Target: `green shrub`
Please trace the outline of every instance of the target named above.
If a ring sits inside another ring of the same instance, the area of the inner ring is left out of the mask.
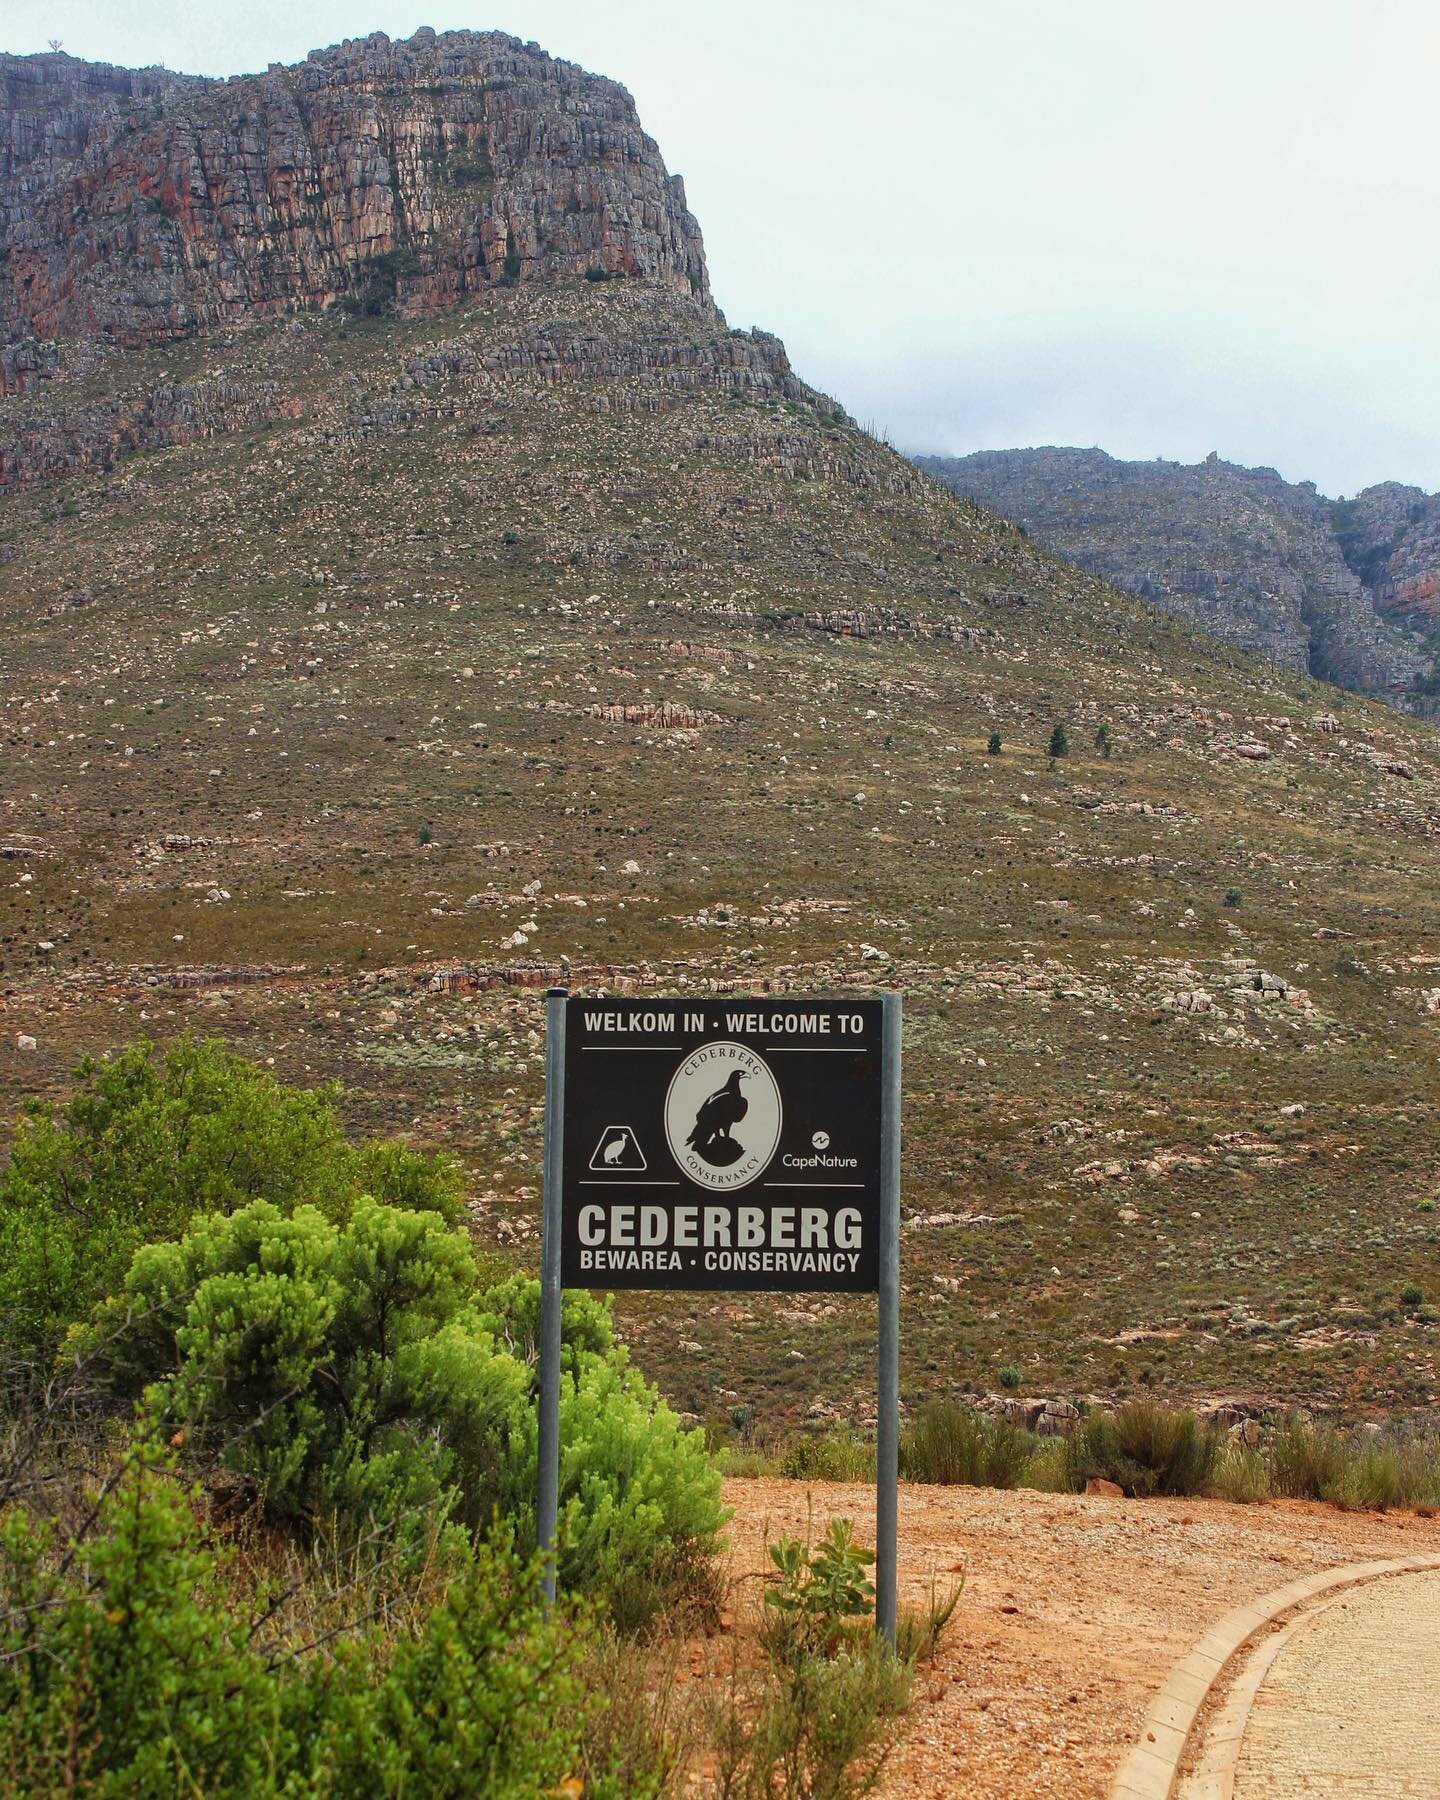
[[[1067,1441],[1066,1459],[1070,1485],[1078,1491],[1094,1477],[1114,1481],[1129,1495],[1198,1495],[1209,1491],[1223,1447],[1222,1435],[1185,1410],[1171,1411],[1151,1399],[1130,1401],[1116,1413],[1091,1413],[1079,1421]]]
[[[1292,1414],[1273,1433],[1268,1449],[1271,1491],[1278,1497],[1321,1500],[1342,1489],[1348,1446],[1343,1434],[1332,1427],[1313,1425]]]
[[[975,1485],[1011,1489],[1021,1484],[1039,1440],[999,1418],[980,1415],[950,1403],[930,1402],[919,1414],[900,1439],[900,1473],[904,1479],[926,1483]]]
[[[1226,908],[1239,908],[1242,904],[1242,892],[1237,886],[1231,886],[1224,891],[1223,904]]]
[[[1068,754],[1069,748],[1068,736],[1063,723],[1057,722],[1053,728],[1047,748],[1047,755],[1052,759],[1062,757]]]
[[[852,1522],[832,1517],[825,1536],[813,1550],[796,1538],[782,1538],[767,1547],[777,1574],[764,1594],[764,1604],[772,1613],[760,1635],[770,1654],[788,1665],[810,1654],[830,1656],[855,1637],[855,1627],[874,1617],[875,1589],[866,1572],[875,1561],[874,1553],[856,1543]]]
[[[1270,1494],[1269,1462],[1261,1450],[1241,1443],[1227,1446],[1217,1461],[1213,1478],[1214,1490],[1218,1497],[1240,1504],[1254,1504],[1267,1499]]]
[[[1102,721],[1096,730],[1094,740],[1095,746],[1105,758],[1109,758],[1113,755],[1114,741],[1113,731],[1108,723]]]
[[[599,1699],[585,1680],[584,1658],[591,1635],[585,1621],[541,1611],[538,1564],[518,1560],[504,1544],[479,1548],[462,1578],[453,1583],[417,1638],[401,1641],[382,1680],[376,1680],[374,1639],[364,1639],[340,1652],[332,1669],[317,1669],[304,1696],[312,1744],[307,1772],[321,1792],[425,1795],[443,1800],[528,1800],[545,1793],[562,1793],[581,1761],[581,1741]],[[597,1781],[593,1792],[604,1795],[607,1785]]]
[[[1402,1304],[1407,1307],[1418,1307],[1424,1303],[1424,1293],[1421,1287],[1412,1281],[1402,1287],[1400,1297]]]
[[[1023,1380],[1023,1372],[1017,1364],[1007,1363],[1000,1368],[999,1373],[1000,1385],[1008,1391],[1018,1390]]]
[[[992,756],[999,756],[1002,751],[1002,738],[999,730],[994,730],[989,737],[987,747],[987,753]]]
[[[289,1761],[296,1747],[284,1724],[277,1682],[249,1648],[244,1627],[228,1610],[214,1557],[201,1544],[194,1514],[196,1497],[177,1486],[154,1451],[143,1448],[130,1455],[111,1491],[100,1500],[94,1533],[69,1556],[48,1525],[15,1508],[0,1529],[0,1791],[17,1795],[85,1791],[115,1794],[263,1793],[270,1758]]]
[[[874,1555],[856,1543],[849,1520],[832,1519],[823,1540],[813,1549],[793,1538],[769,1546],[776,1573],[765,1595],[767,1618],[760,1635],[766,1658],[757,1693],[742,1690],[734,1667],[728,1690],[707,1697],[716,1791],[730,1800],[768,1800],[776,1794],[813,1796],[815,1800],[846,1800],[872,1791],[898,1736],[898,1721],[909,1694],[912,1664],[892,1654],[873,1631],[874,1590],[867,1573]],[[936,1636],[953,1609],[954,1600],[932,1606]]]
[[[357,1520],[396,1520],[424,1509],[457,1510],[472,1524],[486,1517],[497,1498],[512,1418],[527,1404],[529,1373],[466,1312],[477,1282],[467,1237],[430,1213],[406,1211],[361,1198],[343,1225],[304,1205],[287,1215],[263,1199],[234,1214],[198,1218],[184,1238],[137,1251],[119,1296],[103,1305],[86,1341],[100,1355],[114,1391],[128,1398],[146,1397],[167,1430],[184,1425],[195,1441],[252,1481],[271,1513],[299,1519],[332,1512]]]
[[[48,1365],[70,1325],[88,1316],[96,1302],[119,1287],[136,1249],[148,1241],[178,1236],[199,1213],[231,1213],[262,1196],[284,1212],[306,1203],[332,1218],[343,1219],[362,1192],[452,1220],[459,1215],[459,1170],[449,1157],[424,1157],[397,1143],[348,1144],[335,1114],[335,1089],[295,1090],[213,1042],[181,1039],[162,1050],[142,1041],[103,1063],[85,1059],[76,1071],[77,1087],[63,1113],[37,1104],[21,1120],[8,1165],[0,1174],[0,1338],[9,1354]]]
[[[198,1494],[180,1486],[165,1456],[144,1443],[131,1451],[95,1505],[88,1528],[67,1551],[53,1531],[16,1508],[0,1528],[0,1792],[8,1796],[83,1791],[116,1796],[202,1793],[241,1800],[254,1796],[369,1792],[521,1800],[560,1790],[583,1760],[582,1741],[600,1702],[586,1675],[595,1635],[587,1618],[562,1605],[548,1615],[540,1609],[538,1564],[518,1558],[504,1540],[466,1554],[445,1598],[417,1627],[351,1623],[339,1634],[264,1651],[259,1631],[274,1605],[207,1542],[197,1521]],[[658,1791],[619,1786],[611,1757],[591,1758],[597,1798]]]
[[[409,1529],[449,1516],[479,1526],[497,1505],[526,1546],[533,1544],[538,1441],[537,1381],[532,1352],[539,1319],[539,1282],[517,1277],[481,1297],[467,1237],[430,1213],[410,1212],[361,1198],[341,1225],[304,1206],[287,1216],[267,1202],[195,1221],[185,1239],[139,1250],[120,1294],[101,1308],[87,1336],[118,1395],[144,1399],[167,1431],[179,1426],[250,1481],[272,1514],[301,1521],[332,1514],[356,1527],[380,1522]],[[564,1586],[605,1592],[618,1620],[628,1624],[677,1599],[713,1600],[712,1558],[724,1520],[718,1471],[697,1431],[686,1431],[615,1345],[606,1306],[586,1294],[569,1294],[563,1301],[559,1578]]]
[[[786,1445],[779,1458],[779,1472],[782,1477],[795,1480],[848,1482],[873,1479],[875,1471],[875,1452],[873,1444],[859,1438],[848,1428],[796,1437]]]
[[[734,1720],[730,1732],[717,1731],[716,1775],[719,1792],[736,1800],[767,1800],[774,1795],[808,1796],[810,1800],[853,1800],[874,1790],[899,1736],[900,1720],[913,1679],[909,1665],[892,1654],[872,1633],[834,1657],[804,1656],[784,1667],[771,1664],[761,1702],[749,1721]]]

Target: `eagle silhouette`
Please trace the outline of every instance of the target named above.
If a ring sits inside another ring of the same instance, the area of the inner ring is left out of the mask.
[[[724,1164],[732,1163],[741,1151],[730,1135],[732,1127],[740,1122],[748,1111],[748,1101],[740,1089],[739,1083],[748,1077],[744,1070],[733,1069],[726,1083],[703,1101],[697,1112],[694,1126],[686,1143],[708,1162]]]

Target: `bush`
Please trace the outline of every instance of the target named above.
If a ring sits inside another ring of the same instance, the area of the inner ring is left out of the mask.
[[[1223,905],[1227,908],[1235,909],[1242,905],[1242,892],[1237,886],[1231,886],[1226,889],[1223,896]]]
[[[806,1796],[810,1800],[850,1800],[873,1791],[899,1737],[899,1720],[909,1695],[912,1677],[910,1665],[891,1654],[880,1641],[869,1635],[834,1657],[804,1656],[785,1666],[769,1665],[759,1705],[747,1720],[733,1705],[712,1713],[716,1790],[728,1800],[769,1800],[772,1795]]]
[[[63,1113],[36,1104],[21,1120],[8,1165],[0,1174],[0,1337],[10,1354],[47,1365],[68,1328],[121,1283],[135,1251],[147,1241],[178,1236],[198,1213],[232,1213],[263,1196],[285,1213],[304,1203],[333,1219],[344,1219],[362,1192],[451,1219],[459,1215],[458,1167],[447,1157],[426,1158],[397,1143],[348,1144],[335,1114],[336,1089],[294,1090],[215,1043],[182,1038],[161,1051],[149,1042],[138,1043],[106,1062],[83,1060],[76,1072],[78,1085]]]
[[[813,1551],[798,1539],[783,1538],[769,1545],[769,1556],[778,1573],[764,1595],[764,1604],[774,1614],[762,1632],[762,1641],[773,1656],[788,1664],[808,1654],[830,1656],[854,1638],[856,1625],[873,1619],[876,1591],[866,1572],[875,1561],[875,1554],[856,1543],[851,1521],[832,1517],[825,1537]]]
[[[901,1478],[923,1483],[976,1485],[1012,1489],[1019,1485],[1030,1466],[1038,1439],[999,1418],[977,1415],[952,1403],[932,1402],[925,1407],[899,1440]]]
[[[1081,1419],[1067,1441],[1067,1469],[1071,1484],[1078,1492],[1094,1477],[1115,1481],[1128,1495],[1198,1495],[1209,1491],[1224,1445],[1217,1429],[1203,1425],[1191,1411],[1171,1411],[1150,1399],[1131,1401],[1114,1414],[1093,1413]]]
[[[184,1426],[199,1447],[251,1481],[272,1514],[301,1520],[330,1512],[357,1521],[393,1521],[423,1509],[457,1510],[472,1524],[486,1517],[498,1495],[509,1430],[529,1395],[529,1373],[466,1312],[477,1282],[468,1239],[432,1214],[401,1210],[362,1197],[343,1226],[305,1205],[287,1215],[267,1201],[197,1220],[182,1241],[147,1246],[136,1254],[119,1296],[103,1305],[87,1337],[118,1395],[146,1399],[167,1431]]]
[[[6,1793],[19,1794],[81,1790],[157,1795],[178,1792],[263,1792],[267,1755],[293,1756],[295,1746],[282,1721],[278,1686],[247,1646],[246,1632],[226,1607],[215,1561],[201,1546],[194,1516],[195,1499],[170,1479],[157,1453],[141,1449],[128,1460],[112,1490],[99,1501],[95,1532],[72,1558],[47,1524],[16,1508],[0,1530],[0,1761]]]
[[[533,1544],[538,1445],[537,1372],[533,1365],[540,1283],[516,1277],[482,1297],[467,1237],[430,1213],[411,1212],[362,1198],[340,1226],[304,1206],[287,1217],[267,1202],[197,1221],[183,1240],[138,1251],[121,1294],[101,1308],[87,1338],[119,1394],[144,1399],[167,1431],[179,1427],[250,1482],[271,1514],[303,1522],[333,1514],[356,1529],[381,1524],[414,1530],[449,1516],[479,1526],[498,1505],[526,1548]],[[615,1344],[606,1307],[586,1294],[569,1294],[563,1302],[559,1578],[563,1585],[606,1593],[617,1618],[628,1625],[675,1598],[707,1598],[723,1515],[718,1469],[704,1451],[702,1433],[686,1431]]]
[[[157,1796],[183,1792],[223,1796],[375,1792],[517,1800],[563,1789],[582,1759],[582,1740],[598,1703],[585,1674],[595,1635],[587,1618],[562,1605],[547,1615],[539,1604],[539,1566],[517,1557],[504,1541],[468,1554],[445,1599],[418,1626],[354,1625],[322,1649],[311,1641],[265,1652],[258,1631],[274,1609],[204,1538],[196,1518],[198,1495],[181,1487],[164,1455],[144,1443],[131,1451],[95,1504],[89,1528],[68,1552],[46,1526],[18,1508],[6,1518],[0,1541],[0,1792],[10,1795],[86,1791]],[[601,1766],[590,1792],[616,1800],[627,1791]]]
[[[1417,1283],[1409,1282],[1401,1289],[1400,1298],[1403,1305],[1411,1308],[1421,1306],[1424,1301],[1424,1292]]]
[[[873,1479],[875,1472],[875,1450],[873,1444],[860,1439],[849,1428],[795,1438],[784,1449],[779,1460],[779,1472],[782,1477],[795,1480],[848,1482]]]
[[[999,756],[1002,751],[1002,740],[1000,732],[997,730],[990,733],[987,746],[987,753],[992,756]]]
[[[1214,1491],[1218,1497],[1239,1504],[1253,1504],[1268,1499],[1270,1492],[1270,1478],[1267,1458],[1259,1449],[1243,1444],[1231,1444],[1219,1455],[1214,1474]]]
[[[893,1655],[871,1629],[875,1592],[866,1572],[875,1558],[855,1542],[850,1521],[832,1519],[825,1536],[814,1550],[794,1539],[783,1539],[769,1548],[776,1575],[764,1599],[769,1616],[760,1637],[767,1656],[757,1694],[743,1694],[733,1668],[728,1692],[708,1702],[716,1791],[732,1800],[768,1800],[775,1794],[812,1796],[814,1800],[845,1800],[872,1791],[898,1736],[898,1719],[910,1692],[911,1664]],[[949,1614],[943,1602],[931,1612],[936,1636]]]
[[[1054,727],[1047,748],[1047,754],[1052,759],[1062,757],[1068,754],[1069,748],[1068,736],[1063,724],[1057,722]]]
[[[1009,1391],[1018,1390],[1023,1380],[1023,1372],[1017,1364],[1007,1363],[999,1369],[999,1380],[1002,1387]]]
[[[1095,746],[1107,760],[1112,756],[1114,747],[1114,738],[1112,729],[1107,722],[1101,722],[1095,733],[1094,740]]]
[[[1276,1430],[1268,1447],[1271,1492],[1278,1497],[1324,1500],[1341,1488],[1347,1448],[1343,1434],[1332,1427],[1314,1426],[1292,1414]]]
[[[583,1670],[590,1634],[586,1621],[541,1611],[538,1564],[517,1559],[504,1543],[480,1549],[416,1638],[401,1641],[382,1680],[376,1680],[374,1640],[363,1640],[310,1682],[307,1713],[313,1734],[308,1775],[323,1792],[435,1795],[450,1800],[481,1794],[488,1800],[530,1800],[543,1793],[564,1794],[581,1760],[581,1742],[598,1703]],[[620,1789],[598,1780],[590,1792],[619,1799]]]

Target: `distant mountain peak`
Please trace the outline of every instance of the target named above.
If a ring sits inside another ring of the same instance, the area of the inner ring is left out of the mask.
[[[953,489],[1020,523],[1046,548],[1211,631],[1288,667],[1428,713],[1433,707],[1435,638],[1440,638],[1440,498],[1399,483],[1380,483],[1349,501],[1327,501],[1312,482],[1288,483],[1275,469],[1230,464],[1212,450],[1200,464],[1117,460],[1101,450],[1053,447],[980,452],[962,458],[920,457],[918,463]]]

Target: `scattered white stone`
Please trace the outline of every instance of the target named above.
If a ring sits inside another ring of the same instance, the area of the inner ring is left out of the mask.
[[[21,1032],[17,1034],[16,1044],[19,1051],[26,1052],[33,1052],[39,1047],[36,1038],[29,1034]]]

